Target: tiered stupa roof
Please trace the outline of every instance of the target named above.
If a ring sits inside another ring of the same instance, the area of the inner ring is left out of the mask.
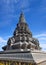
[[[13,37],[9,38],[9,39],[6,46],[3,47],[3,50],[7,50],[16,49],[14,50],[19,49],[27,50],[30,49],[38,49],[36,50],[40,49],[39,42],[38,40],[32,37],[32,33],[29,29],[27,24],[23,13],[21,13],[20,16],[19,21],[13,35]]]

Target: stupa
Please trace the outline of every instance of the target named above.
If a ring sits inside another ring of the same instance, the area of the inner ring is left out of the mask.
[[[25,19],[24,16],[24,14],[22,12],[19,19],[19,23],[18,23],[16,28],[13,34],[13,37],[9,38],[9,39],[6,46],[3,47],[3,50],[12,50],[10,49],[21,50],[21,48],[24,52],[24,50],[28,50],[29,48],[29,50],[34,49],[38,49],[36,50],[40,49],[39,42],[37,39],[32,37],[32,33],[29,29]]]
[[[7,44],[6,46],[2,47],[4,51],[1,51],[0,54],[0,65],[46,65],[46,53],[42,51],[41,52],[41,47],[40,47],[38,39],[37,39],[32,36],[32,32],[29,30],[28,25],[26,22],[23,12],[22,14],[21,12],[20,16],[19,21],[16,28],[15,29],[15,30],[12,37],[8,39]]]

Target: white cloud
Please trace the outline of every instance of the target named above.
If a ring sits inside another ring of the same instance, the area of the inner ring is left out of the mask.
[[[39,34],[33,36],[37,38],[41,41],[46,41],[46,33],[42,33],[40,34]]]
[[[42,40],[46,41],[46,38],[44,37],[40,38],[37,39]]]
[[[40,34],[34,36],[36,37],[41,37],[46,36],[46,33],[42,33]]]
[[[38,39],[40,43],[40,46],[43,48],[41,49],[46,51],[46,33],[42,33],[40,34],[34,35],[34,37]]]
[[[0,51],[2,51],[2,47],[6,45],[7,44],[7,40],[4,40],[4,38],[0,37]]]
[[[0,38],[0,43],[2,43],[5,42],[3,43],[8,42],[1,37]]]
[[[46,51],[46,43],[42,44],[41,42],[40,46],[43,48],[41,49]]]

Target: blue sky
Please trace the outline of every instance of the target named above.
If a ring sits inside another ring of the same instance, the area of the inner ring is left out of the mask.
[[[20,0],[22,1],[18,0],[0,0],[0,50],[2,50],[1,47],[7,44],[7,42],[8,38],[12,36],[15,28],[16,28],[16,24],[18,23],[20,14],[22,10],[24,12],[25,18],[30,30],[32,31],[33,37],[39,38],[38,39],[40,43],[40,46],[43,48],[41,49],[46,51],[46,0]]]

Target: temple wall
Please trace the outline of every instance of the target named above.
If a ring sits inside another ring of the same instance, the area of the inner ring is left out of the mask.
[[[0,65],[46,65],[46,62],[42,62],[38,64],[28,63],[21,62],[9,61],[0,61]]]
[[[18,62],[12,61],[14,62],[10,61],[6,62],[8,61],[0,61],[0,65],[36,65],[31,63],[30,63]]]

